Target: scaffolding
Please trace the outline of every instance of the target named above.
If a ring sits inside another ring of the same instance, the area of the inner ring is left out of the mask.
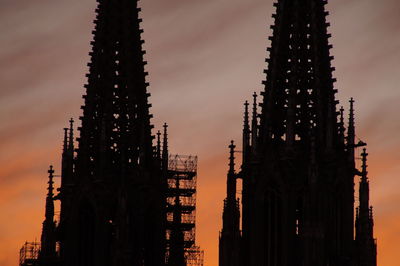
[[[167,248],[166,265],[173,265],[203,266],[204,253],[195,243],[196,198],[197,168],[197,156],[174,155],[170,155],[168,160],[167,183],[168,181],[167,202],[167,230],[166,234],[167,242]]]
[[[40,249],[40,244],[37,242],[26,242],[20,250],[20,254],[19,265],[22,266],[36,266],[40,264],[38,264],[38,260]]]
[[[186,264],[188,266],[203,266],[204,256],[204,251],[200,249],[201,248],[197,246],[193,246],[193,247],[187,250],[185,254]]]

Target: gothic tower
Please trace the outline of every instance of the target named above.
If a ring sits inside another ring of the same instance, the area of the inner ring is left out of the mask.
[[[358,241],[354,239],[354,178],[357,173],[355,166],[355,149],[366,144],[361,142],[355,143],[354,111],[352,98],[346,137],[343,113],[343,108],[338,112],[336,107],[338,103],[335,97],[337,91],[334,87],[333,69],[331,62],[328,28],[329,24],[326,21],[325,0],[279,0],[274,5],[278,11],[272,16],[275,20],[269,51],[268,68],[265,72],[267,76],[262,94],[261,113],[258,113],[255,94],[251,128],[247,118],[243,131],[243,161],[238,177],[243,178],[242,208],[241,265],[258,266],[348,266],[362,265],[375,266],[376,254],[372,232],[372,214],[368,214],[368,201],[364,199],[360,204],[357,229]],[[369,253],[368,262],[360,262],[358,254]],[[360,192],[365,198],[368,193],[364,180],[361,185]],[[364,238],[368,238],[369,244],[365,244]],[[245,120],[248,112],[246,103]],[[361,221],[361,205],[363,212]],[[224,261],[219,265],[227,265]]]
[[[368,155],[364,147],[362,155],[362,164],[361,179],[359,183],[359,206],[356,210],[356,234],[355,238],[357,251],[357,265],[362,266],[377,266],[376,258],[376,254],[377,250],[376,242],[373,235],[373,213],[372,208],[369,204],[369,181],[367,175],[367,157]]]
[[[236,188],[237,184],[236,179],[237,177],[234,166],[235,166],[234,159],[235,146],[233,140],[229,146],[230,150],[229,163],[229,170],[227,176],[227,196],[224,201],[223,218],[223,225],[219,240],[219,266],[236,266],[240,265],[240,246],[241,242],[240,221],[240,217],[239,202],[236,198]]]
[[[195,244],[196,183],[197,179],[197,156],[169,155],[167,125],[164,125],[163,142],[161,146],[161,134],[158,130],[156,143],[154,147],[148,98],[145,65],[141,34],[138,0],[97,0],[95,27],[89,66],[88,81],[84,97],[83,113],[75,150],[74,119],[69,120],[69,127],[64,129],[64,134],[61,165],[61,183],[55,195],[53,183],[54,169],[50,167],[45,216],[42,233],[41,242],[26,242],[20,250],[20,266],[163,266],[203,265],[204,252]],[[54,200],[60,200],[60,215],[55,215]]]
[[[54,174],[53,166],[50,166],[48,171],[49,175],[48,188],[48,192],[46,197],[45,214],[45,219],[43,223],[41,239],[41,247],[39,255],[39,260],[41,261],[41,265],[48,266],[53,266],[57,262],[56,245],[56,224],[54,218],[54,195],[53,191],[54,187],[53,188],[54,180],[53,182]]]
[[[74,156],[72,120],[68,139],[66,130],[62,163],[62,181],[59,198],[61,199],[61,219],[59,228],[61,260],[65,266],[154,265],[162,265],[164,261],[165,230],[164,225],[164,189],[165,183],[162,178],[161,166],[153,147],[148,99],[145,65],[141,34],[138,1],[126,0],[98,0],[97,12],[92,48],[86,92],[81,120],[82,125],[79,129],[78,147]]]

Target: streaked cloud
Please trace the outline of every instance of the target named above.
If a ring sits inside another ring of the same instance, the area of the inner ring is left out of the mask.
[[[260,0],[148,0],[141,2],[146,54],[148,65],[152,107],[156,129],[166,120],[170,125],[172,153],[199,154],[198,242],[205,251],[206,266],[217,265],[217,244],[221,221],[222,201],[225,196],[225,176],[227,168],[227,146],[231,138],[240,141],[242,118],[242,103],[251,97],[251,93],[262,89],[263,72],[272,13],[272,1]],[[19,248],[26,241],[39,237],[43,212],[47,166],[52,162],[59,171],[62,130],[70,116],[79,117],[89,49],[95,0],[52,1],[48,0],[0,0],[0,131],[0,249],[0,265],[16,266]],[[335,71],[341,104],[347,106],[347,99],[352,96],[356,98],[358,136],[369,143],[372,200],[376,215],[376,234],[378,238],[378,258],[380,265],[395,266],[397,261],[395,245],[400,239],[397,221],[400,211],[396,203],[400,200],[396,189],[400,184],[398,173],[400,140],[397,136],[400,124],[397,117],[400,112],[399,68],[400,56],[400,3],[396,0],[338,0],[329,2],[331,28]]]

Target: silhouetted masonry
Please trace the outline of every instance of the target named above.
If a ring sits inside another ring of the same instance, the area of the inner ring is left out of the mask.
[[[92,46],[91,59],[82,109],[80,135],[77,139],[78,145],[75,150],[74,121],[71,119],[69,128],[65,128],[62,157],[61,182],[59,193],[54,193],[54,169],[50,167],[45,216],[42,233],[41,243],[25,243],[20,253],[20,265],[59,266],[119,266],[202,265],[202,252],[195,244],[193,235],[185,242],[178,242],[182,239],[170,237],[172,231],[174,235],[181,235],[188,231],[194,231],[195,223],[193,213],[195,209],[195,184],[196,169],[192,166],[190,176],[186,173],[187,180],[192,180],[190,195],[173,194],[179,213],[167,215],[173,207],[167,201],[167,196],[171,196],[171,190],[182,193],[169,185],[171,171],[175,171],[177,183],[183,175],[176,169],[167,166],[175,160],[168,157],[167,126],[165,126],[162,149],[159,132],[157,142],[154,146],[149,108],[147,87],[143,45],[137,0],[98,0]],[[177,227],[187,225],[185,220],[175,224],[171,231],[172,222],[166,219],[180,220],[191,215],[190,230]],[[184,198],[191,202],[190,213],[185,212],[185,206],[179,201]],[[55,215],[54,200],[60,200],[60,216]],[[172,254],[177,254],[178,264],[170,264]]]
[[[360,153],[357,148],[367,144],[356,140],[355,132],[353,99],[350,100],[349,120],[346,126],[343,107],[338,110],[332,73],[329,38],[325,7],[327,0],[279,0],[274,5],[278,11],[273,16],[276,25],[272,26],[273,33],[268,63],[267,76],[259,113],[256,93],[254,97],[251,122],[247,102],[245,108],[242,147],[242,161],[240,170],[235,173],[234,160],[235,145],[231,142],[227,189],[227,197],[224,203],[222,228],[219,245],[220,251],[219,266],[376,266],[376,241],[373,235],[373,223],[372,208],[369,204],[369,183],[367,175],[367,154],[364,148],[362,152],[361,171],[356,169],[355,155]],[[237,198],[236,183],[238,178],[242,179],[242,213],[240,226],[240,205]],[[358,208],[354,208],[355,198],[354,194],[355,178],[359,181]]]

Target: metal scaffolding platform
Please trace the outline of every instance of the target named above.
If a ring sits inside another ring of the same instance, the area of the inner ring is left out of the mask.
[[[168,162],[167,180],[168,184],[167,199],[167,248],[166,265],[172,265],[203,266],[203,261],[204,253],[200,248],[195,245],[195,236],[196,204],[197,162],[197,156],[170,155]]]
[[[26,242],[20,250],[20,254],[19,265],[22,266],[36,266],[40,264],[38,264],[38,260],[40,249],[40,244],[36,242]]]

